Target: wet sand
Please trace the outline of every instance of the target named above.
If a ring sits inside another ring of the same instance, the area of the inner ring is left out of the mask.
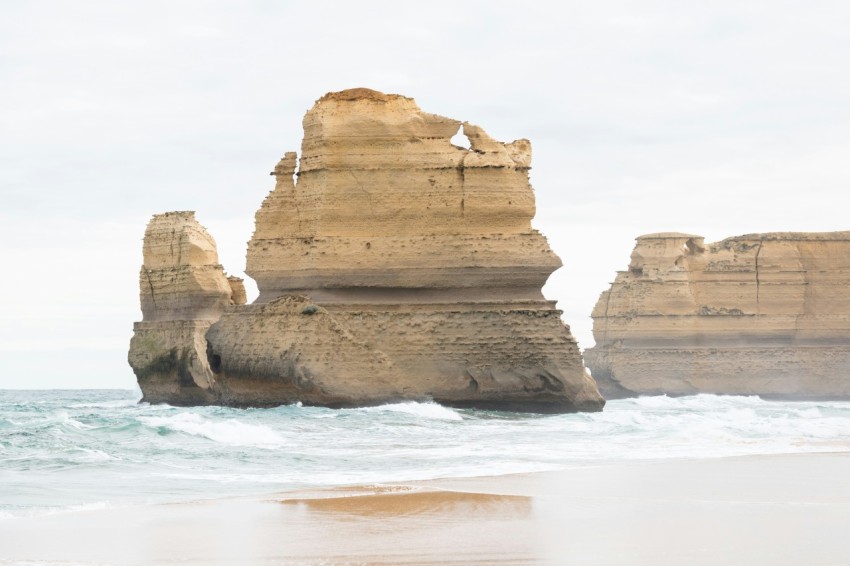
[[[291,492],[261,499],[246,498],[145,506],[0,521],[0,564],[28,562],[39,564],[648,564],[850,565],[850,453],[740,457],[717,459],[609,463],[554,472]]]

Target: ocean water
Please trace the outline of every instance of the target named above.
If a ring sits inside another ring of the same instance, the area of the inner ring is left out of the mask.
[[[739,455],[850,450],[850,402],[780,402],[751,397],[700,395],[680,398],[654,397],[609,401],[604,412],[561,415],[540,415],[452,409],[429,403],[401,403],[369,408],[336,410],[292,405],[271,409],[185,408],[139,403],[139,392],[118,390],[26,391],[0,390],[0,522],[28,516],[171,501],[184,501],[279,492],[295,489],[453,477],[485,476],[601,465],[630,459],[709,458]]]

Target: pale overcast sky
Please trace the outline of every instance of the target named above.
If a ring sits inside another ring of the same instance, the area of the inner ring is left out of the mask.
[[[535,223],[565,263],[544,289],[549,298],[557,299],[582,347],[592,346],[590,312],[600,292],[627,263],[634,238],[643,233],[674,230],[700,234],[710,240],[759,231],[823,231],[849,229],[850,149],[850,3],[835,1],[643,1],[545,2],[451,1],[407,2],[208,1],[148,0],[144,2],[4,0],[0,6],[0,266],[0,388],[134,387],[135,379],[125,359],[133,322],[140,319],[137,281],[144,227],[152,213],[192,209],[218,242],[222,263],[230,273],[241,274],[255,210],[274,184],[268,173],[285,151],[300,150],[301,117],[324,92],[362,86],[414,97],[423,110],[478,124],[502,142],[527,137],[535,149],[531,179],[539,205]]]

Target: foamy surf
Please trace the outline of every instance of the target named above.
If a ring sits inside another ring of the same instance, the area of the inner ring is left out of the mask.
[[[137,392],[105,391],[0,391],[0,519],[56,509],[79,509],[104,501],[117,505],[277,492],[293,489],[517,473],[601,465],[622,460],[696,458],[823,451],[850,451],[850,402],[780,402],[751,397],[694,396],[681,398],[649,397],[611,401],[601,413],[538,415],[447,408],[434,403],[395,403],[366,408],[334,410],[329,408],[292,406],[248,410],[219,407],[184,408],[136,403]]]
[[[138,420],[149,426],[168,431],[178,432],[201,437],[224,444],[235,446],[251,446],[263,448],[270,448],[283,446],[285,442],[284,438],[269,427],[264,425],[247,424],[235,419],[230,419],[219,421],[203,418],[200,414],[190,413],[179,413],[173,416],[151,417],[143,417]]]
[[[454,421],[459,421],[463,420],[462,415],[457,411],[432,402],[427,403],[411,402],[402,402],[363,408],[354,410],[372,413],[379,412],[402,413],[420,418]]]
[[[71,513],[111,509],[116,507],[107,501],[95,501],[90,503],[74,504],[63,506],[47,506],[35,508],[20,509],[15,512],[5,511],[0,511],[0,521],[25,518],[59,515]]]

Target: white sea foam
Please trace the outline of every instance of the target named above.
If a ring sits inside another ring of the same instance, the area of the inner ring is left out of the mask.
[[[460,413],[450,408],[433,403],[402,402],[404,403],[394,403],[360,409],[357,411],[374,412],[395,412],[408,414],[421,418],[456,421],[461,421],[463,418]]]
[[[86,394],[57,392],[27,393],[0,391],[0,418],[5,422],[0,433],[0,518],[55,508],[65,512],[80,504],[102,506],[105,500],[118,504],[213,497],[321,486],[504,474],[579,466],[603,465],[626,459],[710,458],[728,456],[825,451],[850,451],[850,402],[785,402],[749,397],[702,395],[674,398],[662,396],[610,401],[602,412],[555,415],[538,415],[451,409],[432,403],[398,403],[368,408],[336,410],[314,407],[290,407],[244,410],[221,407],[178,408],[165,405],[136,404],[137,393],[91,392]]]
[[[108,501],[95,501],[95,502],[71,505],[64,507],[57,507],[46,510],[41,514],[48,515],[92,511],[111,509],[114,506]]]
[[[188,434],[203,437],[224,444],[238,446],[275,447],[285,444],[284,438],[268,426],[262,425],[247,424],[235,419],[231,419],[220,421],[208,420],[195,413],[179,413],[173,416],[151,417],[143,417],[138,420],[152,427],[161,427]]]
[[[65,411],[61,411],[56,414],[56,420],[63,424],[75,429],[80,430],[89,430],[95,428],[93,425],[89,425],[81,422],[73,418]]]
[[[137,399],[123,399],[121,400],[117,400],[101,402],[77,403],[69,404],[68,408],[104,408],[109,409],[113,408],[130,407],[136,406],[140,401]]]
[[[90,462],[102,462],[116,460],[116,458],[101,450],[85,448],[86,447],[80,447],[78,450],[86,455],[84,460]]]
[[[75,504],[64,506],[54,506],[33,508],[14,513],[6,511],[0,511],[0,520],[9,520],[25,518],[57,515],[80,512],[104,510],[115,508],[109,501],[94,501],[94,502]]]
[[[465,477],[493,476],[556,470],[564,467],[559,465],[527,462],[512,462],[482,471],[479,466],[454,464],[420,469],[388,470],[330,470],[307,475],[296,472],[288,473],[194,473],[190,472],[157,474],[157,476],[171,480],[185,480],[209,485],[217,483],[221,484],[305,486],[330,486],[355,485],[429,480],[444,477],[458,478]]]

